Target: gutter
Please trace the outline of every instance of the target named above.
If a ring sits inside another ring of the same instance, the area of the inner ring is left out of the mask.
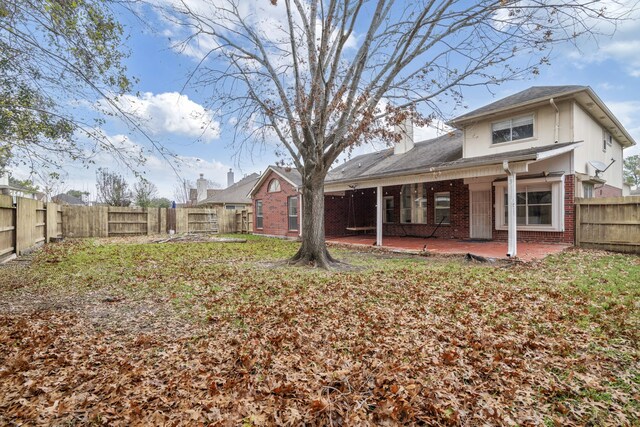
[[[554,137],[554,143],[558,144],[559,138],[559,110],[557,106],[554,101],[554,98],[551,98],[549,101],[555,110],[555,116]]]

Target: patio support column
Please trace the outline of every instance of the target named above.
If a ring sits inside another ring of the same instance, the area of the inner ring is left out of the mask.
[[[516,183],[516,173],[511,171],[509,167],[508,161],[503,161],[503,168],[507,174],[507,184],[508,226],[508,248],[507,257],[513,257],[517,256],[517,211],[516,209],[517,205],[516,198],[517,194]]]
[[[383,219],[382,215],[383,211],[383,197],[382,186],[377,186],[376,201],[376,246],[382,246],[382,237]]]

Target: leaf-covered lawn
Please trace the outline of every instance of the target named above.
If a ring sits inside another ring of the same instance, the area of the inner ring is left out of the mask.
[[[334,248],[331,252],[354,267],[338,273],[286,268],[279,261],[295,253],[297,243],[249,236],[248,243],[187,243],[137,244],[105,241],[74,241],[48,246],[29,264],[0,267],[0,424],[85,425],[194,425],[393,425],[397,424],[460,425],[640,425],[640,376],[638,347],[640,330],[640,257],[572,250],[535,264],[470,265],[456,258],[423,257]]]

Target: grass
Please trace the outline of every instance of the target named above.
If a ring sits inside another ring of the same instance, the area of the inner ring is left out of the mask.
[[[640,322],[640,258],[593,251],[570,250],[533,264],[482,265],[465,263],[461,259],[398,255],[369,250],[332,249],[332,254],[354,268],[335,272],[289,267],[281,262],[298,250],[295,242],[247,236],[247,243],[135,243],[87,240],[50,245],[38,254],[29,270],[4,269],[0,285],[1,333],[8,343],[0,345],[6,380],[0,388],[0,406],[7,414],[0,422],[54,423],[75,422],[78,413],[110,423],[123,421],[106,409],[116,407],[120,417],[151,423],[181,420],[176,408],[193,411],[193,421],[215,423],[219,420],[251,425],[280,423],[343,424],[415,423],[440,424],[557,424],[640,425],[638,353]],[[103,401],[83,406],[71,398],[87,382],[77,381],[77,371],[102,365],[97,374],[104,382],[122,384],[116,394],[90,390]],[[52,348],[59,354],[76,357],[73,367],[45,357]],[[66,409],[53,413],[45,411],[47,403],[56,396],[66,402]],[[47,386],[46,400],[28,390],[35,378]],[[60,390],[60,377],[66,375],[80,385],[78,390]],[[123,363],[132,366],[133,378],[116,367]],[[3,399],[18,395],[23,403],[3,404]],[[12,337],[21,330],[30,331],[18,340]],[[175,403],[163,408],[162,399]]]

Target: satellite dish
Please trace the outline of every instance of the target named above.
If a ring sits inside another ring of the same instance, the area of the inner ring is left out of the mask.
[[[588,162],[596,171],[597,173],[605,171],[607,169],[607,165],[604,163],[600,161],[594,160],[592,160]]]

